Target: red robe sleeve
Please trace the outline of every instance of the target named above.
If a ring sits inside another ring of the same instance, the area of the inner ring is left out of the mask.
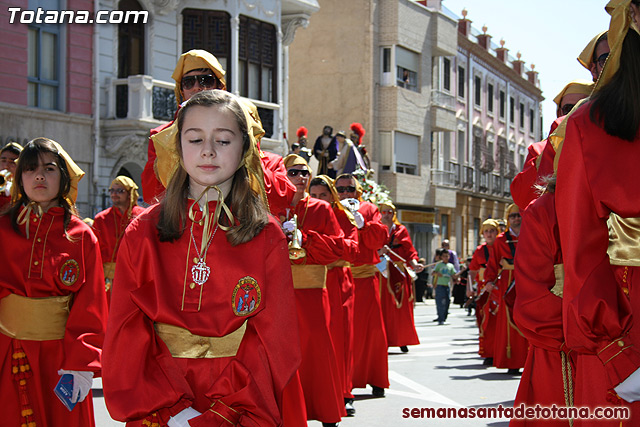
[[[289,180],[286,174],[286,170],[281,156],[266,151],[262,153],[261,161],[263,169],[265,189],[271,213],[277,217],[284,213],[291,204],[296,191],[295,187]]]
[[[343,251],[340,259],[350,262],[354,262],[358,254],[358,229],[349,219],[346,213],[342,210],[334,206],[333,210],[340,227],[345,235],[342,243]]]
[[[562,298],[551,292],[556,283],[554,265],[562,264],[562,256],[559,245],[559,237],[555,209],[555,195],[547,192],[529,206],[524,214],[515,261],[515,273],[517,292],[515,301],[514,318],[520,330],[533,345],[552,351],[559,351],[564,343],[564,336],[562,328]]]
[[[151,130],[148,145],[148,158],[141,176],[143,198],[146,203],[151,205],[156,203],[159,201],[159,197],[164,193],[165,188],[157,176],[155,170],[155,165],[156,153],[154,144],[151,137],[168,127],[173,123],[173,121]]]
[[[381,221],[381,216],[377,208],[371,202],[361,202],[359,211],[363,216],[365,224],[362,228],[358,230],[358,239],[360,244],[359,253],[355,263],[356,265],[371,264],[377,264],[380,260],[377,250],[381,248],[387,243],[388,235],[388,229]]]
[[[396,225],[392,234],[389,247],[404,259],[408,266],[410,264],[410,260],[419,260],[418,254],[413,245],[407,228],[403,225]],[[400,261],[396,256],[391,253],[389,253],[390,258],[395,261]]]
[[[302,247],[307,251],[307,256],[295,263],[303,263],[327,265],[341,258],[344,251],[344,234],[338,223],[332,208],[327,202],[307,196],[296,205],[295,211],[298,216],[299,226],[303,235],[303,240]]]
[[[640,187],[637,180],[638,141],[631,143],[609,136],[589,119],[590,102],[570,116],[558,167],[556,201],[558,222],[565,269],[563,305],[564,311],[564,332],[568,346],[577,352],[597,355],[604,365],[611,387],[615,387],[640,366],[640,355],[637,349],[629,345],[628,333],[633,323],[630,303],[617,283],[612,270],[607,252],[609,241],[607,222],[610,212],[615,212],[622,217],[640,217]]]

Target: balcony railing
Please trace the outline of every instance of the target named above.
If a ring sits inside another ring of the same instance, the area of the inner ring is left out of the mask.
[[[474,184],[474,168],[470,166],[464,166],[465,175],[464,176],[464,182],[463,187],[466,188],[473,188]]]
[[[435,89],[431,90],[431,105],[436,106],[455,111],[455,99],[452,95],[442,91]]]
[[[454,172],[446,170],[438,169],[432,169],[431,173],[432,175],[432,180],[433,184],[441,186],[454,187],[455,185],[455,179]]]
[[[492,184],[491,191],[492,193],[497,195],[501,195],[503,191],[502,182],[502,178],[501,176],[494,173],[492,175]]]
[[[480,192],[488,192],[490,187],[490,183],[489,182],[490,178],[490,174],[488,172],[478,171],[478,188]]]
[[[174,92],[174,83],[157,80],[147,75],[134,75],[126,78],[116,79],[108,79],[107,86],[107,117],[111,119],[150,120],[168,121],[173,120],[177,105]],[[265,139],[280,135],[280,105],[251,99],[256,106],[265,132]]]

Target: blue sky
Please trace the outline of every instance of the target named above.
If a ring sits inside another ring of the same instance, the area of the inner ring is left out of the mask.
[[[608,0],[442,0],[442,4],[457,15],[461,17],[461,11],[466,8],[473,27],[480,30],[485,24],[496,45],[503,38],[510,54],[514,56],[519,50],[528,68],[533,63],[538,72],[543,96],[544,136],[548,133],[549,128],[555,117],[555,105],[552,100],[569,81],[576,79],[591,79],[590,73],[577,62],[576,58],[590,40],[598,33],[608,28],[610,16],[603,10]]]

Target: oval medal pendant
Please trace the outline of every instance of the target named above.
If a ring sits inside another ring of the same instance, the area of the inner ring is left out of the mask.
[[[208,280],[210,273],[210,269],[204,261],[203,259],[200,259],[198,263],[192,267],[191,271],[192,273],[193,282],[200,286],[201,286]]]

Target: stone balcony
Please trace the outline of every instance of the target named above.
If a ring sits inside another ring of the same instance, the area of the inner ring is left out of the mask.
[[[431,127],[433,132],[453,132],[456,128],[456,122],[455,99],[451,94],[435,89],[431,91],[430,111],[431,109]]]

